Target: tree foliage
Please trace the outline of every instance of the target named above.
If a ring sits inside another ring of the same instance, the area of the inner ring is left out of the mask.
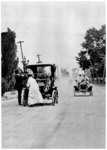
[[[106,45],[106,26],[104,25],[98,30],[95,28],[94,27],[89,29],[89,31],[88,29],[85,35],[84,40],[84,42],[80,45],[82,46],[82,50],[79,52],[77,57],[76,58],[77,61],[81,68],[84,70],[90,67],[94,70],[96,70],[98,75],[102,76],[104,68],[105,62]]]
[[[5,88],[8,89],[12,86],[10,82],[13,81],[12,76],[14,71],[17,67],[18,63],[18,59],[16,55],[17,49],[17,47],[15,43],[15,39],[16,37],[15,32],[11,31],[8,27],[7,32],[5,32],[1,33],[1,54],[2,58],[1,56],[2,73],[2,78],[3,86],[7,86],[9,88]]]
[[[86,58],[86,51],[83,51],[81,50],[78,55],[78,57],[76,57],[76,59],[82,69],[85,70],[87,67],[88,69],[90,65],[90,61]]]

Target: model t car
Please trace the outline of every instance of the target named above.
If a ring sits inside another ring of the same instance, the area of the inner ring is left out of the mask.
[[[92,96],[93,96],[92,86],[90,85],[86,82],[82,81],[82,82],[74,86],[73,88],[74,92],[73,90],[74,94],[75,97],[77,92],[78,94],[80,92],[84,94],[89,93],[91,97]]]
[[[39,88],[43,98],[44,99],[52,100],[52,105],[55,105],[55,103],[58,103],[58,90],[56,85],[55,87],[56,74],[55,76],[56,71],[56,67],[55,64],[38,64],[40,63],[33,65],[29,65],[25,68],[28,70],[29,69],[33,71],[34,77],[37,82],[39,86]],[[27,93],[27,97],[25,93],[25,95],[24,99],[25,99],[29,96],[28,95]]]

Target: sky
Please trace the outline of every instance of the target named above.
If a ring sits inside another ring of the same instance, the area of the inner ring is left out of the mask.
[[[54,63],[60,67],[58,68],[66,68],[71,71],[73,68],[78,67],[78,65],[75,58],[81,49],[82,49],[81,44],[84,40],[85,35],[87,30],[93,27],[100,29],[102,25],[106,24],[105,13],[105,2],[103,1],[66,1],[9,1],[2,1],[1,6],[1,32],[6,32],[8,27],[16,33],[17,55],[20,61],[19,65],[22,69],[22,60],[20,47],[17,41],[24,41],[22,44],[23,52],[24,56],[28,59],[30,64],[34,64],[38,62],[37,54],[41,54],[40,58],[43,63]]]

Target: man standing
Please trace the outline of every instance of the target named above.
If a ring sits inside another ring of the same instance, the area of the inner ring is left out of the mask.
[[[21,105],[21,97],[23,86],[23,77],[19,74],[19,70],[17,70],[19,69],[15,70],[15,80],[16,78],[15,88],[18,92],[18,104]]]

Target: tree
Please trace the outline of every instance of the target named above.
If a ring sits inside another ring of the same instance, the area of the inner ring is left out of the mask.
[[[90,61],[88,59],[87,61],[86,53],[88,52],[84,51],[81,50],[79,54],[78,52],[78,57],[76,57],[76,59],[82,69],[85,70],[87,67],[88,69],[90,65]]]
[[[105,63],[104,59],[105,60],[106,44],[106,37],[105,39],[106,31],[106,26],[104,25],[98,30],[95,28],[94,27],[89,29],[86,33],[84,39],[86,40],[81,44],[82,48],[82,49],[76,58],[77,61],[81,68],[85,70],[86,69],[90,67],[94,67],[95,68],[97,63],[97,70],[100,70],[97,72],[101,75],[103,72],[103,70]],[[89,60],[88,58],[87,56],[89,56]]]
[[[8,32],[5,32],[1,33],[1,54],[2,58],[1,56],[2,72],[2,81],[6,80],[7,81],[3,82],[3,86],[4,88],[4,83],[6,83],[5,87],[6,86],[8,86],[7,90],[8,88],[8,91],[11,86],[12,76],[14,71],[17,67],[18,63],[18,59],[16,55],[17,51],[17,47],[15,43],[16,34],[8,28],[7,31]],[[3,91],[5,91],[4,89]]]

